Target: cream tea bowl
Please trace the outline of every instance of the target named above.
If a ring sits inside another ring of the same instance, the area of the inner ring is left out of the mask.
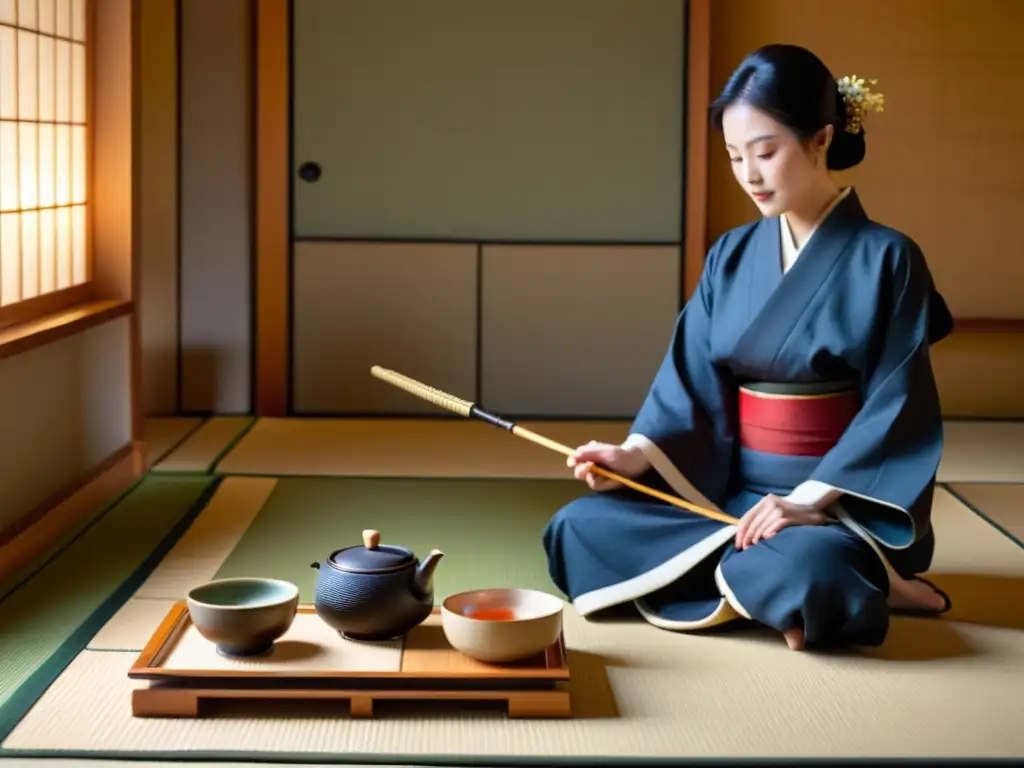
[[[186,603],[192,622],[200,634],[214,645],[222,655],[242,657],[262,655],[270,651],[277,640],[289,630],[297,613],[299,598],[299,589],[295,584],[281,580],[265,578],[231,578],[212,581],[198,586],[187,592]]]
[[[489,663],[511,663],[538,655],[557,642],[561,634],[564,602],[560,599],[543,591],[515,588],[498,588],[469,591],[451,595],[443,601],[440,612],[443,631],[450,645],[457,651],[476,660]]]

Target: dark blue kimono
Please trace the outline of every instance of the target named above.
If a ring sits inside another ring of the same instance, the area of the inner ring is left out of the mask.
[[[905,235],[869,220],[852,190],[817,228],[793,267],[783,273],[779,219],[765,219],[727,232],[711,247],[699,286],[677,320],[673,339],[626,441],[642,450],[653,467],[640,481],[740,518],[766,494],[773,493],[800,503],[813,503],[835,490],[843,493],[831,508],[838,523],[824,526],[791,526],[743,551],[734,548],[735,529],[627,489],[585,495],[558,511],[543,536],[552,579],[584,616],[631,600],[651,624],[673,630],[705,628],[744,616],[780,630],[802,626],[807,643],[880,644],[888,631],[890,580],[911,579],[929,568],[935,543],[929,517],[943,437],[939,398],[930,363],[928,346],[951,332],[952,321],[917,245]],[[737,392],[745,383],[814,387],[852,381],[860,393],[860,410],[827,453],[820,457],[771,454],[745,449],[737,440]]]

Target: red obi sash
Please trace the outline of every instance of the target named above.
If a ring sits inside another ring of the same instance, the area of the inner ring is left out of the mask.
[[[739,440],[742,447],[759,452],[785,455],[822,457],[836,444],[861,407],[859,391],[854,387],[819,387],[804,385],[765,385],[751,384],[740,387],[738,404]]]

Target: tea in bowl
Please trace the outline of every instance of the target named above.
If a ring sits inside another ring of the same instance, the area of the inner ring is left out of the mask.
[[[224,655],[245,657],[264,654],[272,649],[273,645],[291,626],[297,613],[299,591],[296,585],[286,581],[263,578],[232,578],[213,581],[193,588],[186,596],[186,602],[192,622],[203,637],[216,645],[218,652]]]
[[[542,591],[514,588],[497,588],[470,591],[451,595],[444,600],[441,607],[441,622],[446,639],[455,650],[476,660],[489,663],[509,663],[522,660],[540,654],[557,641],[562,631],[563,600]]]

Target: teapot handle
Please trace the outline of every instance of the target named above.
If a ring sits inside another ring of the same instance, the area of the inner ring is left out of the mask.
[[[380,534],[378,531],[371,529],[367,529],[362,532],[363,542],[366,549],[375,550],[379,547],[380,541]]]
[[[312,568],[319,570],[320,564],[319,562],[314,562],[309,566]]]

